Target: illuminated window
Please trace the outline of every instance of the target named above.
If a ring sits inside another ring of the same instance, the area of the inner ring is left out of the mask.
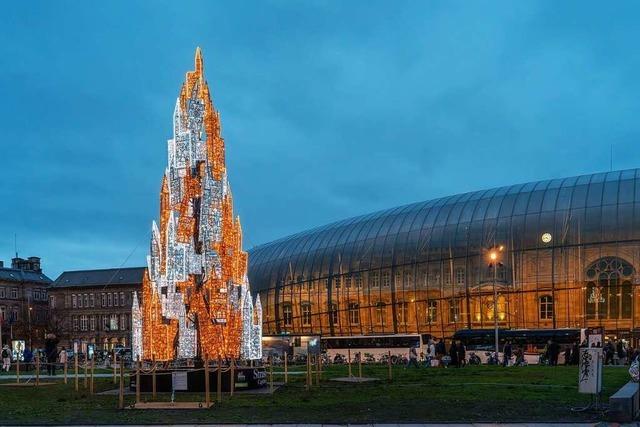
[[[339,323],[339,315],[338,308],[337,304],[333,303],[332,303],[330,307],[330,320],[333,325],[338,325]]]
[[[437,322],[437,301],[431,300],[427,302],[427,306],[426,319],[428,324],[433,324]]]
[[[303,303],[301,306],[302,318],[302,322],[303,326],[311,326],[311,304],[307,303]]]
[[[360,273],[356,273],[354,279],[355,283],[355,287],[357,288],[361,288],[362,286],[362,277]]]
[[[376,323],[380,325],[384,325],[385,321],[386,313],[386,305],[383,301],[378,301],[376,304]]]
[[[285,326],[292,326],[292,319],[293,317],[292,308],[291,304],[283,304],[283,321]]]
[[[349,320],[350,324],[355,325],[359,324],[360,321],[359,316],[359,304],[357,303],[349,303],[348,308]]]
[[[450,300],[449,301],[449,322],[451,323],[455,323],[460,321],[460,300],[455,298]]]
[[[336,276],[334,282],[334,287],[335,289],[339,289],[341,286],[341,278],[340,276]]]
[[[540,319],[546,320],[549,319],[553,319],[553,298],[549,294],[544,296],[540,297],[539,307]]]
[[[352,283],[352,279],[350,275],[348,275],[344,277],[345,287],[346,288],[348,289],[351,288]]]
[[[619,258],[609,257],[593,262],[586,272],[587,281],[585,298],[587,319],[630,319],[632,312],[632,286],[634,270],[631,264]]]
[[[466,277],[466,273],[464,268],[459,268],[457,269],[456,270],[456,284],[459,285],[464,285],[465,283]]]
[[[399,302],[396,304],[397,316],[397,320],[398,324],[402,325],[406,325],[407,324],[408,314],[408,303],[406,302]]]

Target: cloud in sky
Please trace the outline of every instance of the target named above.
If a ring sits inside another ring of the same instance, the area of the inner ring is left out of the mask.
[[[96,3],[42,1],[5,5],[0,22],[0,123],[3,133],[0,145],[0,259],[12,257],[16,233],[20,255],[41,255],[46,272],[55,278],[62,270],[144,264],[151,220],[158,215],[158,192],[166,158],[166,141],[171,135],[171,114],[185,71],[192,69],[195,46],[203,47],[206,74],[221,116],[236,210],[242,217],[246,248],[327,222],[411,202],[500,185],[608,170],[612,144],[614,168],[638,167],[639,51],[640,28],[635,21],[640,5],[624,1],[610,7],[595,2],[427,1],[397,2],[141,2],[119,1]]]

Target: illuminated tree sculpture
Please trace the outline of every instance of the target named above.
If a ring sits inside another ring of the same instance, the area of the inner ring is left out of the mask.
[[[173,115],[173,138],[168,141],[168,164],[163,177],[160,196],[160,225],[153,221],[149,255],[142,287],[141,306],[135,296],[132,311],[133,331],[132,344],[134,356],[144,359],[171,360],[178,358],[261,358],[261,310],[259,300],[253,301],[247,277],[248,255],[242,249],[242,233],[239,218],[233,218],[233,201],[226,173],[224,140],[220,134],[220,115],[213,107],[208,86],[204,77],[202,53],[198,47],[195,56],[195,70],[187,73]]]

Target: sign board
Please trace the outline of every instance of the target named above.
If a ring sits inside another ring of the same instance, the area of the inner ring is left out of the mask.
[[[601,334],[590,334],[588,338],[588,345],[590,348],[595,347],[602,347],[602,344],[603,338]]]
[[[596,394],[600,393],[602,386],[602,348],[580,348],[579,369],[579,393],[590,394]]]
[[[11,349],[12,351],[12,358],[14,361],[18,360],[22,362],[24,359],[25,341],[23,340],[13,340]]]
[[[172,374],[172,384],[173,390],[178,391],[188,391],[187,371],[173,371]]]

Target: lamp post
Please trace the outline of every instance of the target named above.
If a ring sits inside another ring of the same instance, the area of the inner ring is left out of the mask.
[[[32,337],[31,318],[31,314],[32,308],[33,307],[29,306],[28,310],[29,336],[29,348],[32,349],[33,349],[32,342]]]
[[[499,261],[500,253],[504,250],[504,246],[500,245],[501,246],[493,247],[489,252],[489,257],[490,263],[493,267],[493,310],[494,324],[495,346],[495,356],[497,361],[499,351],[499,339],[498,318],[498,314],[497,307],[498,303],[497,292],[497,268]]]

